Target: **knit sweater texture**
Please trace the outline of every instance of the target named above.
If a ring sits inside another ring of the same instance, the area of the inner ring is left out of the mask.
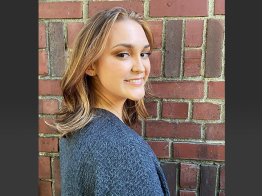
[[[70,136],[66,138],[61,138],[60,143],[60,157],[61,179],[61,196],[70,196],[168,196],[170,195],[166,178],[156,156],[150,147],[142,137],[124,123],[115,115],[107,110],[95,108],[95,117],[85,126],[81,129],[76,131]]]

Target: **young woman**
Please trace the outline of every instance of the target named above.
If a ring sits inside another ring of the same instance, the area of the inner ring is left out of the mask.
[[[61,189],[62,195],[71,195],[75,196],[84,195],[119,195],[152,196],[169,195],[166,178],[154,153],[145,140],[129,127],[137,123],[139,117],[145,120],[149,117],[143,102],[145,94],[150,68],[149,56],[153,48],[153,38],[148,23],[137,13],[117,7],[112,9],[103,11],[90,18],[81,30],[74,43],[70,63],[61,83],[65,106],[56,116],[54,125],[62,134],[60,145]]]

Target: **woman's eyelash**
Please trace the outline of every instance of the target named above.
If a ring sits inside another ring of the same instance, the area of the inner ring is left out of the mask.
[[[149,56],[151,55],[151,52],[146,52],[141,54],[145,54]]]
[[[129,56],[129,53],[121,53],[117,54],[117,56],[122,58],[127,57],[125,55]],[[151,54],[151,52],[143,52],[145,53],[141,53],[141,56],[146,54],[148,56],[152,55]]]
[[[119,57],[124,58],[125,56],[123,55],[130,55],[127,53],[120,53],[116,55]]]

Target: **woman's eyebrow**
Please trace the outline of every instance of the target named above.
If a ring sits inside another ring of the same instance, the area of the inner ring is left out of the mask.
[[[111,48],[112,49],[119,46],[123,46],[129,48],[134,48],[134,45],[130,44],[120,43],[122,44],[118,44]],[[144,48],[148,48],[151,46],[148,44],[144,46]]]

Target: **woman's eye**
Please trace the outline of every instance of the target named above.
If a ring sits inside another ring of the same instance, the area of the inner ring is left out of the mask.
[[[129,54],[127,53],[120,53],[116,55],[119,57],[124,58],[128,57]]]
[[[144,57],[150,57],[148,56],[152,54],[148,52],[149,53],[142,53],[141,56]]]

